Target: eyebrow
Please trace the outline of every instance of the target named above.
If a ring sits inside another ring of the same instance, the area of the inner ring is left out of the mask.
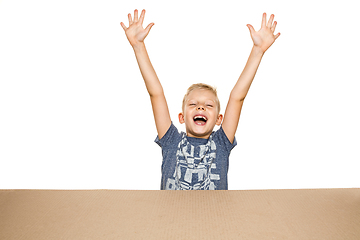
[[[215,100],[207,99],[206,100],[202,102],[206,103],[209,102],[209,101],[213,103],[217,103],[216,102]],[[187,103],[194,102],[199,102],[199,101],[194,99],[190,99],[186,101]]]

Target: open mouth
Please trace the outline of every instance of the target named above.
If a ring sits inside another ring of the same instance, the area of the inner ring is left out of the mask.
[[[195,115],[193,119],[196,125],[205,125],[207,121],[207,118],[205,116],[201,115]]]

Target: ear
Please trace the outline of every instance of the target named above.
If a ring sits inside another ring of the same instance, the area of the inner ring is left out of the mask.
[[[223,115],[221,114],[219,114],[216,122],[216,125],[219,125],[217,126],[221,125],[223,119]]]
[[[179,113],[178,116],[180,124],[183,124],[185,122],[184,119],[184,114],[183,113]]]

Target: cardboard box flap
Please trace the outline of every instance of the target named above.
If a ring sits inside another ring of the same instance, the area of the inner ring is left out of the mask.
[[[315,189],[281,190],[225,191],[157,191],[103,190],[0,190],[0,239],[360,239],[360,189]]]

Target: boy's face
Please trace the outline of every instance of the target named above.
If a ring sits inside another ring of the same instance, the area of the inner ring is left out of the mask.
[[[220,125],[222,121],[223,116],[219,112],[216,101],[216,96],[211,91],[204,89],[195,89],[188,95],[185,101],[183,112],[179,114],[179,120],[180,124],[185,123],[187,136],[191,137],[204,138],[206,139],[209,138],[212,132],[215,125]]]

